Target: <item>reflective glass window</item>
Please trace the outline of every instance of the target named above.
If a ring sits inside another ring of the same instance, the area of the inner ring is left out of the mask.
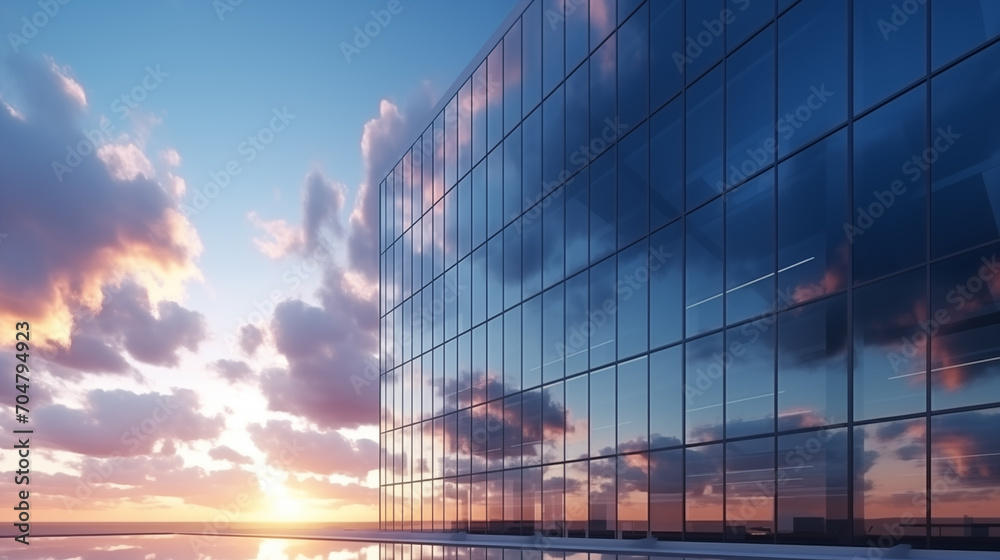
[[[543,255],[542,244],[542,208],[540,204],[525,212],[520,221],[522,232],[522,267],[521,271],[522,279],[522,294],[525,299],[540,292],[542,284],[542,259]]]
[[[958,2],[936,2],[931,4],[931,34],[932,40],[931,49],[933,68],[938,68],[975,47],[984,43],[1000,34],[1000,8],[994,0],[965,0]],[[912,17],[917,14],[907,14],[905,10],[903,15]]]
[[[641,539],[647,536],[649,525],[648,513],[649,509],[649,457],[647,453],[635,453],[617,457],[618,466],[617,471],[618,534],[624,539]]]
[[[854,0],[853,9],[854,65],[854,110],[857,114],[925,75],[926,71],[927,13],[928,9],[926,1],[910,0],[905,9],[895,0]]]
[[[722,57],[725,40],[723,36],[725,28],[724,0],[686,0],[685,15],[685,67],[687,80],[690,84]]]
[[[522,461],[524,465],[537,465],[541,463],[543,435],[542,396],[541,389],[537,388],[522,393]]]
[[[685,427],[687,444],[723,439],[723,431],[724,362],[723,337],[721,332],[686,343],[685,357]]]
[[[613,313],[617,304],[615,291],[616,275],[616,262],[614,258],[610,258],[590,268],[590,315],[591,319],[589,327],[590,333],[590,367],[595,368],[613,362],[616,356],[616,317]]]
[[[522,383],[524,388],[529,388],[539,385],[542,379],[541,370],[541,362],[542,350],[541,346],[542,334],[542,312],[541,297],[537,296],[522,303],[522,326],[523,330],[522,345]]]
[[[590,461],[590,504],[589,537],[594,538],[614,538],[617,530],[617,524],[616,457],[601,459],[594,459]]]
[[[686,484],[685,517],[686,538],[696,540],[720,540],[723,532],[724,461],[723,444],[719,443],[685,449],[685,480]]]
[[[590,167],[590,214],[589,218],[590,226],[590,259],[592,263],[597,261],[614,252],[616,245],[616,214],[615,201],[616,197],[615,178],[615,148],[613,147],[594,162]]]
[[[487,281],[489,274],[487,266],[487,246],[483,245],[473,253],[471,258],[472,276],[472,324],[476,325],[487,319]]]
[[[517,468],[521,466],[521,452],[523,431],[522,426],[522,394],[507,396],[503,401],[504,447],[504,469]]]
[[[521,231],[515,224],[503,230],[504,249],[503,254],[504,261],[502,273],[503,277],[503,292],[504,308],[508,308],[521,301]]]
[[[565,109],[564,88],[560,87],[543,102],[543,142],[542,151],[543,180],[542,196],[547,195],[557,187],[565,177]]]
[[[648,114],[649,80],[649,9],[647,4],[644,4],[623,23],[617,36],[619,44],[617,48],[618,88],[618,109],[617,113],[622,129],[634,126],[646,118]]]
[[[775,203],[774,173],[770,170],[730,192],[726,196],[726,322],[730,324],[763,314],[774,309],[775,293]]]
[[[590,373],[590,453],[592,457],[611,455],[615,454],[616,444],[616,382],[615,367],[613,366]]]
[[[562,377],[564,369],[565,342],[564,335],[564,291],[562,285],[558,285],[542,293],[543,308],[542,353],[542,370],[543,382],[548,382]]]
[[[487,215],[488,189],[486,169],[486,162],[481,162],[472,169],[472,213],[471,217],[472,227],[472,248],[477,247],[487,239]],[[429,246],[427,237],[432,234],[425,229],[425,246]]]
[[[527,117],[522,124],[522,159],[521,163],[522,177],[522,199],[524,203],[524,210],[542,199],[542,151],[543,147],[542,140],[542,110],[538,110]]]
[[[459,90],[457,107],[458,119],[457,173],[459,177],[464,176],[472,167],[472,83],[470,77]],[[415,193],[419,191],[420,167],[420,159],[416,145],[414,149],[413,172],[415,180]],[[414,205],[415,215],[418,211],[419,201],[415,196]]]
[[[617,343],[617,354],[619,358],[627,358],[647,351],[648,347],[649,285],[650,256],[645,239],[618,253],[618,276],[616,284],[617,302],[616,316],[618,325]]]
[[[487,162],[487,237],[491,237],[502,228],[505,218],[503,213],[504,207],[504,184],[503,177],[504,165],[503,146],[500,145],[490,153]]]
[[[649,120],[650,131],[649,148],[649,215],[650,229],[654,230],[674,219],[684,211],[683,199],[685,179],[684,170],[684,159],[683,98],[678,98],[656,113]]]
[[[686,221],[686,294],[685,299],[686,319],[686,331],[688,336],[693,335],[722,326],[723,302],[723,232],[722,199],[720,198],[689,214]]]
[[[567,460],[572,460],[589,457],[589,376],[581,375],[567,380],[565,386],[565,420],[566,424],[565,443],[565,456]]]
[[[567,280],[565,284],[565,327],[566,331],[565,366],[567,376],[585,371],[589,365],[589,287],[588,282],[589,276],[585,271]]]
[[[725,436],[729,438],[768,433],[772,433],[775,428],[774,412],[775,400],[775,333],[773,316],[727,330],[723,359],[725,363],[726,427]]]
[[[685,306],[683,288],[684,275],[683,268],[684,258],[683,223],[678,221],[649,236],[649,344],[652,349],[682,339],[682,324]]]
[[[565,255],[565,225],[564,221],[565,187],[559,187],[556,191],[548,195],[542,203],[543,245],[543,289],[563,280]]]
[[[504,316],[504,391],[506,395],[520,390],[522,386],[521,373],[522,360],[521,351],[521,332],[522,327],[521,318],[521,307],[517,306],[507,311]]]
[[[503,42],[504,51],[503,56],[504,70],[503,74],[504,94],[503,106],[504,132],[508,133],[517,126],[521,119],[521,72],[522,48],[521,23],[519,19],[512,26],[505,36]]]
[[[562,536],[564,524],[564,468],[562,464],[546,466],[542,468],[543,482],[542,531],[548,536]],[[507,551],[517,554],[509,560],[521,560],[520,551]]]
[[[649,439],[651,448],[674,447],[683,443],[683,416],[684,395],[677,389],[683,386],[683,372],[682,347],[678,345],[650,354],[649,360]]]
[[[492,400],[503,396],[503,385],[504,381],[503,360],[504,356],[503,347],[504,341],[503,337],[504,331],[503,316],[499,316],[488,321],[487,362],[488,371],[487,380],[487,399]]]
[[[565,484],[565,500],[567,527],[567,536],[574,537],[585,537],[589,518],[589,461],[585,460],[567,464],[565,468],[566,479]]]
[[[769,1],[760,2],[752,0],[726,0],[724,7],[730,11],[726,20],[726,37],[727,51],[731,51],[739,45],[774,16],[774,3]]]
[[[647,358],[643,356],[617,365],[617,394],[618,410],[617,431],[618,453],[627,453],[648,450],[648,399],[649,391]]]
[[[762,438],[726,443],[726,540],[738,542],[773,542],[775,525],[774,511],[775,463],[774,447],[775,442],[773,437]]]
[[[776,472],[777,498],[777,542],[811,544],[849,544],[851,531],[848,508],[848,430],[842,428],[779,436],[777,444]]]
[[[615,124],[617,116],[616,89],[616,44],[615,40],[608,40],[589,58],[590,68],[590,139],[597,139],[604,135],[607,139],[610,134],[616,134],[617,128]],[[604,144],[592,143],[595,149],[591,156],[591,160],[607,146],[605,139]]]
[[[649,513],[650,531],[654,537],[675,540],[681,538],[683,527],[684,503],[684,462],[683,449],[667,450],[649,452]]]
[[[774,47],[774,27],[770,26],[729,56],[726,63],[726,159],[725,188],[731,188],[773,162],[776,149],[775,138],[775,102],[774,79],[775,66]],[[747,2],[751,4],[768,4],[765,2]]]
[[[563,382],[559,382],[543,387],[542,395],[543,417],[543,463],[560,462],[564,460],[564,435],[566,431],[566,414]]]
[[[594,51],[614,30],[617,24],[615,0],[589,0],[590,46],[590,51]]]
[[[723,96],[722,67],[717,67],[689,88],[685,95],[686,103],[686,118],[688,123],[698,123],[698,125],[686,127],[685,149],[686,159],[686,204],[688,209],[697,207],[722,191],[723,177],[722,172],[723,154]]]
[[[487,61],[483,61],[472,75],[472,159],[473,165],[485,156],[487,151],[488,90]]]
[[[647,125],[644,123],[619,142],[618,149],[619,163],[617,169],[618,210],[617,221],[618,229],[617,233],[618,249],[623,248],[648,233],[649,207],[649,142]]]
[[[587,164],[590,158],[592,138],[589,131],[589,68],[588,64],[583,64],[567,78],[565,88],[565,126],[566,158],[565,167],[567,174],[575,172]]]
[[[541,0],[536,0],[529,5],[522,16],[522,60],[521,64],[522,82],[522,111],[525,116],[541,101],[542,67],[542,30],[543,20],[541,6]]]
[[[522,162],[521,130],[519,126],[504,140],[503,198],[503,223],[507,224],[519,217],[524,207],[521,187],[522,175],[521,160]]]
[[[543,84],[542,93],[543,97],[561,82],[565,75],[563,67],[564,59],[564,27],[565,17],[559,16],[565,12],[564,0],[541,0],[543,13],[544,24],[542,28],[542,49],[541,53],[543,68],[542,72]]]
[[[567,276],[574,274],[584,268],[589,263],[589,176],[588,169],[584,169],[570,180],[564,187],[566,199],[565,206],[565,271]]]
[[[685,54],[684,20],[682,16],[683,0],[664,0],[650,2],[650,104],[653,109],[657,108],[674,96],[683,86],[684,67],[686,63]]]

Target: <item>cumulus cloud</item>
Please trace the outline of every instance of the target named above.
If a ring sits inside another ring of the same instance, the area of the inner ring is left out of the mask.
[[[301,251],[304,246],[304,238],[301,231],[283,219],[273,220],[265,220],[259,217],[256,212],[250,211],[247,216],[255,228],[263,231],[266,236],[252,239],[255,247],[263,254],[273,259],[281,258]]]
[[[235,383],[249,380],[253,374],[252,370],[246,362],[235,360],[221,359],[211,363],[212,369],[219,373],[221,377],[231,383]]]
[[[20,57],[9,61],[12,82],[19,90],[17,111],[0,111],[0,219],[8,236],[0,253],[0,324],[29,319],[42,347],[59,341],[66,348],[72,348],[70,336],[75,317],[83,310],[100,311],[105,288],[131,278],[157,302],[182,297],[184,282],[200,276],[194,261],[202,249],[192,225],[179,213],[177,203],[155,178],[147,158],[135,145],[121,142],[105,143],[97,130],[97,155],[85,155],[95,148],[81,121],[87,112],[86,94],[68,71],[52,62]],[[177,309],[168,307],[160,311],[173,318],[181,315]],[[70,170],[57,175],[54,166],[57,162]],[[130,345],[139,349],[144,342],[132,339]],[[85,154],[75,159],[73,152]],[[122,367],[105,363],[102,367]]]
[[[340,474],[364,479],[368,472],[377,467],[379,450],[376,442],[363,438],[353,441],[335,431],[320,432],[309,430],[298,430],[292,427],[290,422],[273,420],[264,425],[255,424],[248,427],[248,433],[256,446],[267,455],[270,464],[281,466],[282,470],[303,473],[313,473],[321,475]]]
[[[238,343],[241,350],[248,355],[252,356],[264,341],[264,332],[259,328],[251,324],[247,324],[240,327],[239,334]]]
[[[227,446],[220,446],[214,448],[209,451],[209,456],[213,459],[223,461],[228,461],[234,464],[248,464],[252,462],[250,458],[238,452]]]

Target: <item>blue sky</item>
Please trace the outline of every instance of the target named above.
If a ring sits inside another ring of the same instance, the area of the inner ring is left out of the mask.
[[[320,492],[309,484],[326,484],[327,498],[360,505],[351,515],[375,519],[372,471],[377,467],[376,428],[353,417],[339,421],[303,404],[324,372],[313,359],[345,360],[333,347],[373,349],[370,327],[360,345],[350,330],[377,321],[377,298],[350,295],[351,239],[360,235],[349,215],[358,209],[368,163],[402,155],[363,153],[361,142],[370,125],[373,150],[413,140],[392,136],[430,121],[429,111],[513,8],[514,0],[477,1],[263,2],[157,0],[141,2],[36,0],[0,2],[0,135],[0,171],[0,232],[9,234],[0,248],[0,264],[8,270],[38,260],[22,278],[0,275],[0,318],[29,317],[37,327],[36,421],[49,430],[40,443],[50,458],[49,487],[40,493],[50,520],[94,519],[198,517],[225,501],[224,490],[215,501],[191,497],[168,482],[189,477],[220,490],[246,473],[277,470],[286,486],[263,484],[268,500],[253,511],[259,516],[327,510],[301,501]],[[275,464],[278,450],[266,442],[291,434],[330,450],[341,444],[348,459],[370,467]],[[118,444],[118,433],[148,418],[150,402],[170,394],[195,410],[172,416],[140,446]],[[330,199],[323,218],[334,257],[312,261],[308,250],[287,244],[270,255],[258,245],[310,238],[303,211]],[[119,470],[82,505],[59,508],[60,493],[71,495],[78,480],[107,462]],[[265,305],[258,326],[269,333],[247,353],[230,343],[271,293],[294,303],[281,312]],[[55,164],[67,164],[66,147],[103,128],[111,133],[96,143],[99,152],[61,174]],[[241,167],[223,191],[196,214],[183,211],[232,160]],[[266,142],[250,161],[246,145],[250,134]],[[156,473],[140,485],[123,481],[131,471]],[[356,43],[356,29],[378,30],[368,44]],[[279,398],[270,393],[292,382],[300,385]],[[347,60],[341,43],[361,47]],[[337,315],[339,304],[353,306],[354,314]],[[297,332],[305,341],[296,346],[286,340]],[[120,450],[127,466],[111,462]],[[189,225],[169,217],[182,211]],[[377,280],[367,276],[360,284],[377,286]],[[79,263],[56,255],[79,255]]]

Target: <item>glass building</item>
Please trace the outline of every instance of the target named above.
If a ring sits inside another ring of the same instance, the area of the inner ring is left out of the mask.
[[[381,523],[383,529],[672,540],[1000,549],[1000,0],[524,0],[443,99],[423,131],[381,183]]]

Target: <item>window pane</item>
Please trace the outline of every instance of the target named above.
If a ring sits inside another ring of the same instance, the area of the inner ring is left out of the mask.
[[[937,2],[931,6],[932,63],[935,70],[962,54],[1000,34],[1000,6],[993,0],[966,0],[959,2]]]
[[[515,224],[505,228],[503,232],[503,241],[504,245],[503,252],[503,294],[504,308],[508,308],[521,301],[521,246],[522,242],[519,224]]]
[[[566,185],[565,220],[565,267],[567,276],[574,274],[584,268],[589,263],[589,223],[588,219],[589,209],[589,176],[588,169],[584,169],[570,180]]]
[[[775,392],[775,333],[773,327],[773,317],[729,329],[726,334],[726,351],[724,355],[726,387],[726,437],[730,438],[773,432],[775,428],[774,415]]]
[[[685,305],[687,321],[686,326],[687,335],[691,336],[722,326],[723,302],[723,270],[722,199],[720,198],[688,215],[686,237],[686,288]]]
[[[566,113],[565,120],[566,158],[565,167],[568,173],[574,173],[589,162],[591,151],[591,137],[589,129],[589,68],[588,64],[583,64],[566,79],[565,98]]]
[[[732,191],[726,195],[726,322],[730,324],[769,312],[774,308],[775,290],[775,213],[773,172],[769,171]]]
[[[774,541],[774,534],[775,442],[773,437],[726,443],[726,541],[770,543]]]
[[[779,19],[778,86],[778,134],[779,156],[787,154],[844,121],[847,107],[847,3],[818,0],[803,0]]]
[[[488,353],[487,362],[488,371],[487,380],[487,398],[491,400],[499,398],[503,396],[503,384],[504,380],[503,363],[503,317],[499,316],[489,321],[488,326],[488,334],[487,349]]]
[[[541,0],[536,0],[529,5],[522,16],[522,71],[523,89],[522,94],[523,108],[523,114],[527,115],[541,100],[542,61],[539,55],[542,51],[542,27],[543,23],[541,7]]]
[[[609,124],[617,122],[616,89],[616,42],[612,39],[603,44],[590,58],[590,138],[599,138]],[[597,147],[591,157],[595,157],[604,147]]]
[[[781,164],[778,169],[778,308],[784,308],[796,302],[805,301],[844,288],[847,282],[848,248],[848,237],[844,234],[843,225],[848,219],[847,207],[847,131],[843,130],[807,149]]]
[[[641,357],[618,365],[617,393],[618,411],[617,429],[618,453],[628,453],[648,449],[647,430],[648,421],[647,404],[649,389],[646,357]]]
[[[617,517],[618,521],[618,531],[621,538],[626,539],[638,539],[647,537],[649,525],[648,515],[649,497],[649,459],[647,453],[639,453],[617,457],[618,466],[617,470],[618,478],[617,485],[618,495],[617,499],[618,507]]]
[[[503,60],[504,68],[503,77],[504,133],[510,132],[521,120],[521,51],[522,43],[520,20],[515,22],[505,36],[503,42]]]
[[[1000,302],[1000,245],[992,245],[937,264],[931,268],[931,309],[933,314],[927,322],[931,341],[931,402],[933,410],[1000,402]]]
[[[848,435],[846,428],[779,436],[777,462],[777,525],[778,541],[784,543],[821,544],[850,544],[851,529],[848,523]]]
[[[472,248],[477,247],[487,239],[487,203],[488,197],[487,188],[486,162],[482,162],[473,168],[472,174]],[[429,247],[431,232],[424,229],[425,247]]]
[[[472,160],[474,165],[487,154],[487,110],[488,94],[487,63],[485,60],[472,75]]]
[[[650,96],[651,108],[659,107],[683,87],[684,53],[684,21],[682,17],[683,0],[661,0],[650,3],[651,14],[650,41]]]
[[[592,457],[611,455],[615,454],[616,426],[616,384],[615,367],[613,366],[590,373],[590,449]]]
[[[726,70],[727,80],[726,112],[727,158],[725,188],[731,188],[773,162],[776,149],[774,137],[775,121],[775,103],[774,80],[775,65],[774,48],[774,27],[770,26],[728,57]],[[762,2],[748,4],[768,4]]]
[[[682,536],[682,521],[684,513],[684,462],[682,449],[655,451],[649,454],[649,513],[650,529],[654,537],[676,540]]]
[[[559,382],[543,387],[543,463],[560,462],[564,460],[564,435],[566,431],[566,412],[563,382]]]
[[[687,123],[698,123],[698,126],[687,126],[686,131],[685,151],[686,155],[686,203],[688,209],[695,208],[721,192],[723,159],[723,96],[722,67],[717,67],[703,78],[689,88],[685,96],[687,103]]]
[[[680,446],[683,442],[683,415],[684,395],[678,389],[683,387],[683,374],[682,347],[678,345],[649,355],[649,439],[651,448]]]
[[[518,126],[504,141],[503,199],[503,220],[505,225],[520,216],[524,206],[521,187],[522,175],[521,163],[522,159],[521,140],[521,130]]]
[[[648,317],[649,313],[648,292],[650,257],[646,242],[643,240],[618,253],[618,276],[616,286],[618,298],[615,314],[618,324],[618,343],[617,354],[619,358],[626,358],[648,351]]]
[[[491,237],[502,228],[505,216],[503,215],[504,203],[503,196],[504,192],[503,173],[504,163],[503,148],[502,144],[490,153],[487,162],[487,237]]]
[[[565,59],[567,71],[572,71],[589,53],[589,8],[588,3],[581,3],[570,0],[565,3]]]
[[[916,161],[923,170],[927,161],[931,162],[932,183],[931,226],[932,257],[942,256],[974,246],[1000,239],[1000,134],[1000,110],[995,102],[1000,96],[1000,45],[995,45],[937,77],[932,81],[932,143],[923,160]],[[996,6],[996,15],[1000,18],[1000,6]]]
[[[564,292],[562,284],[545,291],[542,296],[543,304],[542,360],[542,368],[543,382],[547,382],[562,378],[564,370],[565,341],[564,336]]]
[[[926,72],[927,10],[926,2],[910,1],[904,9],[896,0],[854,0],[854,112],[859,112],[924,76]]]
[[[589,376],[584,375],[570,379],[566,381],[566,419],[565,456],[567,460],[571,460],[589,457]]]
[[[847,422],[847,315],[846,296],[839,295],[832,298],[817,302],[778,315],[778,430],[786,430]]]
[[[612,253],[616,248],[615,171],[615,148],[613,147],[594,162],[590,167],[590,261],[593,263]]]
[[[650,180],[649,211],[650,229],[654,230],[667,223],[683,212],[684,169],[683,150],[684,135],[683,126],[683,99],[678,98],[651,117],[650,121],[649,174]]]
[[[523,362],[522,371],[523,387],[530,388],[539,385],[541,381],[541,356],[542,314],[541,297],[539,296],[522,303],[523,336],[522,341],[522,350]]]
[[[529,207],[542,199],[542,111],[538,110],[527,117],[524,121],[522,127],[522,197],[525,211]]]
[[[618,69],[618,116],[623,128],[635,126],[648,116],[649,66],[649,27],[648,4],[643,4],[622,26],[617,36],[619,42],[617,63]]]
[[[589,536],[593,538],[614,538],[616,534],[617,524],[616,457],[602,459],[595,459],[590,461],[590,513]]]
[[[589,472],[589,461],[584,460],[566,465],[565,499],[567,526],[567,537],[585,537],[589,518]]]
[[[564,17],[552,17],[556,14],[561,14],[565,13],[564,0],[542,0],[542,6],[545,23],[542,27],[542,36],[543,48],[541,52],[543,67],[543,97],[562,81],[565,74],[563,69],[564,53]]]
[[[472,148],[471,144],[472,126],[472,87],[470,78],[460,89],[458,95],[458,148],[458,167],[457,172],[459,177],[463,176],[471,169],[472,159]],[[413,161],[414,165],[413,173],[415,180],[415,192],[419,190],[420,166],[420,160],[415,147],[414,152],[415,156]],[[415,199],[415,211],[420,201]]]
[[[522,290],[522,297],[527,298],[536,294],[541,290],[542,280],[542,209],[540,203],[524,214],[520,222],[522,230],[522,268],[521,272]]]
[[[564,262],[565,258],[564,209],[565,199],[563,187],[559,187],[556,191],[548,195],[542,203],[543,225],[543,287],[547,288],[552,285],[563,280]]]
[[[545,535],[559,537],[563,536],[564,520],[564,502],[565,498],[564,481],[564,466],[561,464],[552,466],[543,467],[543,481],[542,530]],[[506,554],[514,553],[513,559],[520,560],[521,556],[520,551],[505,549]]]
[[[686,511],[686,537],[690,540],[721,540],[723,529],[723,443],[685,449]]]
[[[565,111],[564,88],[562,86],[543,101],[543,137],[542,156],[543,174],[542,178],[543,184],[542,192],[543,196],[554,190],[561,182],[565,176]]]
[[[618,193],[618,229],[617,236],[619,249],[628,245],[648,233],[649,199],[649,143],[647,127],[644,123],[619,142],[619,160],[617,185]]]
[[[769,1],[757,2],[750,0],[730,0],[725,4],[732,14],[726,19],[726,36],[727,50],[731,51],[755,31],[763,24],[774,16],[774,3]]]
[[[591,312],[590,327],[590,364],[592,368],[599,367],[614,361],[616,354],[615,336],[616,332],[616,317],[609,312],[616,304],[615,284],[616,280],[616,263],[613,257],[593,266],[590,270],[590,308]]]
[[[726,25],[720,18],[724,5],[723,0],[686,0],[685,34],[686,73],[688,83],[692,82],[722,57],[724,46],[724,40],[722,36]]]
[[[522,386],[521,381],[521,367],[522,363],[521,350],[521,309],[519,305],[507,311],[504,316],[504,377],[505,393],[509,394],[520,390]]]
[[[589,5],[590,35],[590,50],[592,51],[598,47],[611,33],[615,29],[617,22],[616,17],[615,0],[590,0]]]
[[[873,279],[922,262],[926,257],[926,176],[912,161],[923,152],[926,117],[926,90],[920,86],[857,122],[854,137],[854,204],[856,208],[853,226],[845,229],[854,248],[854,277],[856,282]]]
[[[685,374],[686,443],[693,443],[718,440],[723,438],[723,395],[724,389],[723,374],[723,336],[721,332],[686,343]]]
[[[1000,516],[1000,441],[995,436],[995,428],[1000,420],[1000,408],[981,411],[937,416],[931,418],[931,483],[932,547],[953,549],[974,548],[985,550],[997,550],[1000,539],[995,527],[989,527],[987,523],[995,524]]]
[[[684,247],[682,237],[682,221],[678,221],[650,236],[650,246],[649,343],[651,348],[656,348],[681,339],[684,302],[683,279]]]
[[[524,392],[522,398],[522,416],[523,420],[522,429],[522,461],[524,465],[537,465],[541,463],[543,434],[542,401],[541,390],[537,388]]]
[[[870,545],[884,535],[899,543],[924,546],[927,533],[925,519],[927,502],[926,489],[926,420],[921,418],[858,427],[854,429],[854,497],[855,545]],[[894,520],[890,524],[884,520]]]
[[[927,337],[921,320],[926,314],[927,299],[924,270],[916,270],[855,291],[854,303],[854,419],[859,420],[924,411],[926,407],[926,359]]]

